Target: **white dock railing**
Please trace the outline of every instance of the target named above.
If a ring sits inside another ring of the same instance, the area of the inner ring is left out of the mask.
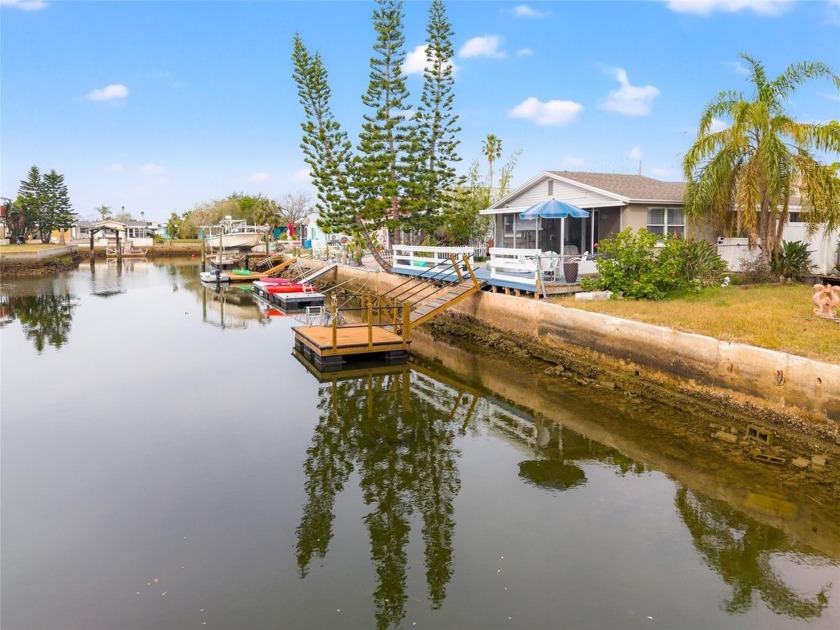
[[[446,265],[452,265],[450,257],[454,255],[460,264],[465,254],[471,266],[474,266],[473,248],[469,246],[459,247],[440,247],[426,246],[392,245],[392,270],[408,270],[421,273],[424,268],[428,269],[439,266],[438,271]]]
[[[538,249],[498,248],[494,247],[489,249],[490,258],[487,264],[492,279],[497,279],[531,285],[536,285],[536,280],[539,275],[548,280],[557,280],[563,277],[563,262],[576,262],[578,266],[578,275],[593,275],[597,273],[595,262],[587,253],[580,255],[567,255],[562,257],[554,252],[544,252]]]

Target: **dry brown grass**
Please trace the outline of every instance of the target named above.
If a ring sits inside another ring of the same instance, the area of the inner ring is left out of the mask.
[[[678,330],[712,336],[723,340],[748,344],[840,364],[840,323],[817,317],[813,312],[812,298],[814,291],[810,285],[790,284],[786,285],[761,285],[721,287],[709,289],[697,294],[689,294],[656,302],[625,300],[613,300],[597,302],[576,301],[569,297],[554,298],[550,301],[566,306],[669,327]]]
[[[63,246],[52,244],[29,243],[21,245],[13,244],[0,246],[0,254],[32,253],[42,250],[58,248]]]

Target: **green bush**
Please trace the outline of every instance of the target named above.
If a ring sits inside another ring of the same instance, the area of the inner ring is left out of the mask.
[[[770,261],[770,269],[776,276],[787,279],[800,279],[810,273],[813,267],[810,261],[810,252],[805,244],[799,241],[795,241],[791,242],[783,241],[781,249],[774,253]]]
[[[685,240],[657,235],[642,229],[635,233],[629,228],[610,238],[601,241],[596,266],[599,276],[594,279],[583,279],[581,283],[584,289],[609,290],[626,298],[658,300],[673,292],[690,287],[698,288],[720,284],[726,265],[717,253],[714,246],[704,241]]]
[[[702,287],[715,286],[721,284],[727,265],[717,252],[717,248],[707,241],[690,239],[686,239],[683,243],[681,275],[686,282],[695,283]]]
[[[156,234],[152,236],[152,243],[156,245],[163,244],[166,242],[163,236]]]

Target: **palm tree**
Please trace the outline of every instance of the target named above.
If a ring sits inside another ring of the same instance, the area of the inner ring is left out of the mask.
[[[502,140],[493,134],[488,134],[482,145],[482,153],[486,156],[489,167],[489,184],[491,200],[492,202],[493,192],[493,164],[495,160],[501,157],[502,151]]]
[[[741,93],[733,91],[721,92],[706,108],[701,117],[697,137],[684,158],[683,167],[686,180],[685,213],[691,219],[707,221],[725,235],[747,232],[751,247],[759,243],[766,261],[779,250],[782,232],[788,218],[788,207],[792,196],[799,194],[804,217],[812,229],[822,224],[830,234],[840,227],[840,183],[836,168],[821,163],[813,152],[840,153],[840,122],[800,123],[790,118],[784,110],[785,100],[806,80],[826,77],[840,89],[840,78],[825,64],[818,62],[802,62],[790,65],[777,79],[769,80],[762,64],[748,55],[742,54],[750,69],[749,79],[754,89],[753,100],[747,100]],[[722,120],[730,125],[717,131],[712,128]]]
[[[103,221],[110,217],[112,213],[111,208],[103,203],[100,207],[95,208],[95,211],[101,215],[101,220]]]

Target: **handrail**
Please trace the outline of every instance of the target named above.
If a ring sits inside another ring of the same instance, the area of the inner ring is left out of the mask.
[[[453,264],[451,260],[445,260],[427,269],[423,272],[415,276],[410,276],[407,280],[383,293],[382,296],[394,299],[401,297],[401,293],[394,295],[390,295],[393,291],[413,282],[415,279],[434,280],[443,275],[450,275],[449,266]],[[441,270],[431,275],[426,275],[427,273],[432,271],[441,266]]]

